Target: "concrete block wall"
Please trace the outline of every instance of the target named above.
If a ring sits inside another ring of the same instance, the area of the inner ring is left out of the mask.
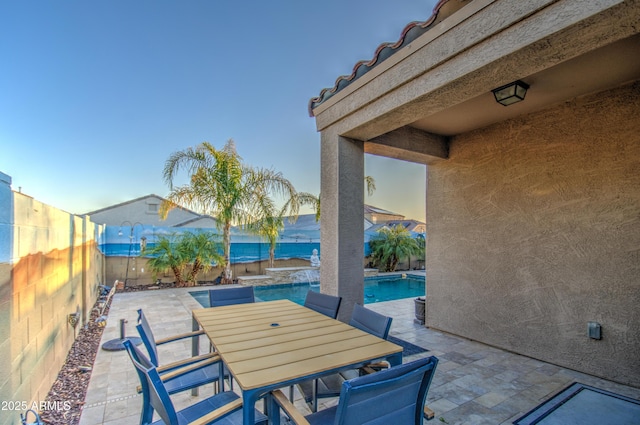
[[[640,167],[640,81],[626,86],[588,96],[453,138],[448,160],[428,167],[427,230],[427,326],[439,329],[562,366],[630,385],[640,386]],[[591,321],[602,323],[602,340],[589,339],[586,324]]]
[[[3,256],[0,261],[0,361],[3,365],[0,377],[0,400],[9,400],[29,405],[43,401],[63,364],[79,330],[89,317],[98,294],[96,286],[104,280],[104,258],[98,249],[96,237],[101,230],[86,217],[78,217],[42,203],[28,196],[10,191],[10,179],[5,179],[0,186],[0,196],[3,200],[0,218],[0,231]],[[18,424],[21,408],[16,411],[3,411],[0,417],[0,425]],[[80,311],[82,319],[75,330],[68,322],[68,315]]]

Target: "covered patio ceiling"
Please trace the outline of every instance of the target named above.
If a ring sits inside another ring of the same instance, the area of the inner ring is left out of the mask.
[[[640,9],[638,2],[608,0],[606,8],[589,2],[574,2],[566,0],[521,2],[508,0],[474,0],[470,1],[442,0],[437,5],[428,30],[408,43],[396,43],[400,47],[383,58],[373,57],[380,62],[366,72],[339,78],[329,97],[326,89],[309,104],[318,129],[365,142],[365,152],[428,164],[446,158],[448,138],[551,106],[581,96],[605,90],[640,79],[640,30],[636,27]],[[505,107],[495,102],[491,90],[516,80],[522,80],[530,86],[524,101]]]
[[[497,103],[490,91],[437,112],[429,114],[410,124],[411,127],[437,134],[448,136],[464,133],[518,116],[536,111],[573,98],[610,89],[640,79],[640,34],[613,43],[531,75],[519,78],[530,86],[524,101],[506,107]]]

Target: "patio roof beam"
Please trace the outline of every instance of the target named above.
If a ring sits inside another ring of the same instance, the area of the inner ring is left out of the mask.
[[[407,126],[405,126],[369,140],[364,143],[364,149],[365,153],[388,157],[413,162],[424,164],[432,164],[448,158],[449,142],[448,137],[435,134]]]

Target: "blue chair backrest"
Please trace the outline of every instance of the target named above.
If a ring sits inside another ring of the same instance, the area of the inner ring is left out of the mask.
[[[368,309],[358,304],[355,304],[349,324],[364,331],[384,339],[387,339],[390,328],[393,319]]]
[[[211,307],[248,303],[254,303],[255,301],[253,285],[240,287],[209,290],[209,299]]]
[[[138,324],[135,326],[148,352],[150,361],[154,366],[158,367],[159,363],[157,349],[154,336],[150,326],[142,310],[142,309],[137,310],[138,314]]]
[[[142,352],[126,338],[123,343],[136,370],[141,384],[143,397],[143,404],[140,423],[142,425],[150,424],[153,419],[154,408],[167,424],[177,424],[178,420],[175,410],[171,402],[165,408],[166,400],[170,400],[169,395],[161,381],[155,368]],[[151,370],[157,377],[157,381],[161,387],[161,389],[154,388],[150,374]],[[173,414],[174,419],[173,423],[169,421]],[[165,394],[164,403],[162,394]]]
[[[390,424],[417,425],[422,425],[423,412],[426,396],[434,374],[438,360],[435,356],[418,360],[368,375],[343,382],[340,398],[336,413],[335,425],[386,425]]]
[[[342,297],[334,296],[309,290],[305,299],[304,306],[334,319],[337,317],[338,312]]]

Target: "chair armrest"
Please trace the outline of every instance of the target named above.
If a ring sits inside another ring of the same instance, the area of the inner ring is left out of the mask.
[[[214,356],[210,358],[181,368],[175,369],[161,375],[160,377],[163,382],[166,382],[177,377],[179,377],[185,374],[219,362],[221,357],[217,356]]]
[[[174,362],[172,363],[165,364],[161,366],[157,367],[158,373],[168,372],[168,371],[185,366],[206,360],[214,357],[219,359],[218,353],[208,353]]]
[[[184,367],[174,369],[169,372],[165,373],[160,376],[162,382],[166,382],[170,380],[181,376],[185,374],[216,363],[220,361],[220,357],[218,355],[214,355],[204,360],[200,360],[199,362],[188,365]],[[136,388],[137,393],[142,393],[142,386],[138,385]]]
[[[429,408],[426,405],[424,408],[424,418],[428,420],[429,420],[433,419],[435,415],[434,411]]]
[[[225,405],[220,407],[201,417],[193,421],[189,422],[189,425],[202,425],[209,424],[213,421],[231,413],[236,410],[242,407],[242,399],[237,399]]]
[[[390,367],[389,363],[385,361],[381,362],[374,363],[363,365],[359,370],[361,375],[367,375]]]
[[[390,366],[389,362],[385,361],[381,361],[381,362],[372,363],[365,365],[367,366],[376,369],[382,369],[389,368]]]
[[[284,411],[288,417],[292,420],[294,424],[299,425],[310,425],[306,418],[301,414],[289,400],[281,390],[276,390],[272,392],[272,394],[274,400]]]
[[[363,375],[366,375],[371,374],[376,372],[377,371],[367,366],[365,366],[360,369],[360,370]]]
[[[191,338],[199,336],[204,334],[204,330],[199,330],[186,333],[176,335],[159,339],[155,341],[155,344],[158,345],[176,341],[187,338]]]

